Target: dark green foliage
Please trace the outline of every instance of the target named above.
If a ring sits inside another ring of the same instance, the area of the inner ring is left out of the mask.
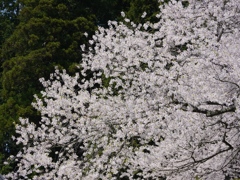
[[[143,62],[140,62],[140,66],[143,71],[144,71],[148,68],[148,64]]]
[[[136,23],[142,23],[148,21],[153,22],[157,22],[158,18],[157,20],[156,16],[159,11],[159,4],[158,0],[127,0],[130,4],[130,6],[127,12],[126,13],[127,17]],[[141,18],[141,17],[144,12],[148,13],[147,14],[145,18]]]
[[[86,0],[80,0],[81,7],[86,7],[85,9],[88,14],[94,14],[96,18],[96,24],[102,26],[107,27],[107,22],[110,20],[118,20],[120,17],[120,12],[123,11],[127,11],[129,7],[129,3],[128,0],[90,0],[92,1]]]

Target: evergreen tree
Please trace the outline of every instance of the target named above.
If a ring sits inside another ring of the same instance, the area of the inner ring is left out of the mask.
[[[14,0],[1,0],[0,3],[0,57],[2,54],[2,46],[5,40],[11,35],[18,23],[18,21],[17,17],[19,13],[19,7],[20,7],[18,2]],[[9,148],[12,144],[7,140],[6,142],[3,137],[3,132],[7,138],[5,139],[9,139],[9,132],[4,129],[10,127],[6,120],[0,122],[0,171],[4,173],[8,172],[11,168],[10,166],[3,166],[3,162],[6,157],[6,154],[10,153],[9,152]],[[10,112],[6,109],[2,108],[1,113],[1,117],[3,117],[9,113]],[[4,102],[2,95],[0,95],[0,104],[3,104]],[[0,80],[2,76],[2,67],[0,67]],[[0,93],[2,89],[2,86],[0,83]],[[0,64],[2,64],[2,62],[0,59]]]
[[[127,0],[127,1],[129,4],[129,8],[128,8],[126,13],[127,17],[133,21],[133,22],[138,23],[142,23],[148,21],[153,22],[157,22],[158,18],[157,20],[156,16],[159,11],[159,6],[160,4],[158,0]],[[144,13],[145,11],[146,13],[146,17],[142,18]]]

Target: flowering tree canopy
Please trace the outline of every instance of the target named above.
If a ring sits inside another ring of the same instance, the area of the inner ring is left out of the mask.
[[[18,162],[18,170],[6,176],[12,179],[161,179],[201,179],[218,180],[228,178],[236,178],[240,176],[240,77],[240,0],[199,0],[177,1],[173,0],[160,6],[160,12],[157,16],[159,19],[158,23],[135,24],[126,18],[125,23],[110,22],[108,29],[100,28],[89,43],[93,46],[86,49],[82,45],[83,55],[83,61],[80,65],[79,73],[72,77],[64,71],[60,72],[57,68],[49,80],[40,79],[45,89],[41,97],[37,97],[33,105],[41,114],[42,118],[39,125],[32,124],[28,119],[21,119],[21,124],[16,127],[20,137],[16,138],[17,143],[23,143],[23,150],[13,159]]]

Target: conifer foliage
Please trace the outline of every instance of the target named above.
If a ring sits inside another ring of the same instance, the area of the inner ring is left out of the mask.
[[[159,21],[155,23],[136,24],[125,18],[127,25],[121,22],[111,22],[108,29],[100,28],[89,42],[93,46],[87,49],[82,44],[83,60],[79,73],[72,77],[64,71],[56,70],[49,80],[40,79],[45,89],[42,93],[42,97],[36,97],[36,102],[32,104],[41,114],[41,122],[39,127],[27,119],[21,119],[21,125],[17,125],[16,129],[20,136],[16,139],[17,143],[22,143],[24,148],[17,156],[11,158],[18,162],[18,170],[7,175],[13,179],[159,179],[164,178],[171,179],[203,179],[216,180],[228,178],[236,178],[240,176],[240,97],[240,81],[239,77],[240,59],[240,0],[201,0],[177,1],[173,0],[160,7]],[[87,75],[92,72],[91,78]]]

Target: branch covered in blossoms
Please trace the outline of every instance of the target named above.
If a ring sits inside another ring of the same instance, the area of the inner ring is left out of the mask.
[[[18,169],[7,176],[12,179],[161,179],[201,179],[216,180],[228,178],[238,178],[240,173],[240,100],[239,96],[240,88],[239,70],[240,66],[240,0],[198,0],[178,1],[173,0],[168,3],[160,6],[159,22],[154,24],[148,22],[144,24],[135,24],[127,19],[126,23],[118,22],[110,22],[108,30],[100,27],[91,40],[92,45],[88,50],[82,45],[83,57],[79,72],[73,77],[56,69],[49,80],[40,79],[45,89],[42,93],[42,97],[37,97],[33,105],[41,114],[42,118],[39,126],[32,123],[27,119],[21,119],[21,124],[16,127],[20,137],[16,139],[17,143],[22,143],[25,148],[14,158],[18,163]]]

